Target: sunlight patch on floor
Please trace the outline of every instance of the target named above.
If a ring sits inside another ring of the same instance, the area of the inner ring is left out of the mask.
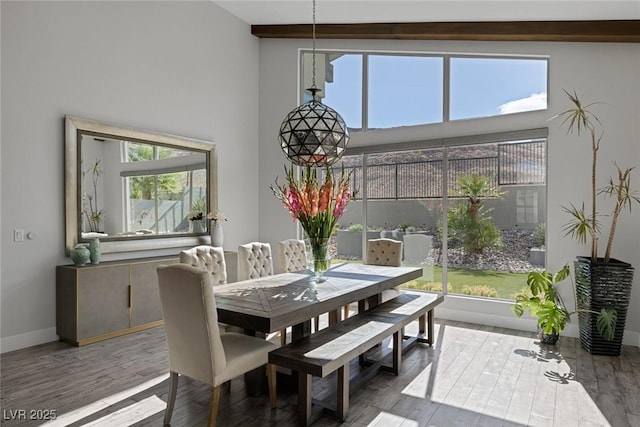
[[[169,375],[168,373],[145,382],[139,385],[112,395],[70,412],[59,415],[56,419],[43,424],[41,426],[54,427],[63,427],[78,421],[84,418],[100,411],[114,404],[126,399],[152,387],[168,379]]]
[[[419,423],[417,421],[393,414],[386,412],[381,412],[366,427],[386,427],[390,426],[415,427],[419,427]]]
[[[86,424],[82,427],[111,426],[128,427],[153,415],[165,409],[166,403],[156,396],[154,395],[128,406],[94,421]]]
[[[430,385],[433,386],[430,382],[432,377],[431,369],[433,364],[429,364],[402,390],[401,394],[407,395],[418,398],[424,399],[428,397],[429,393]]]

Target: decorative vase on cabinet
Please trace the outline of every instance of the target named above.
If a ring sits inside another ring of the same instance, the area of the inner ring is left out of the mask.
[[[98,238],[94,238],[90,240],[89,246],[90,258],[91,264],[99,264],[100,260],[101,254],[100,240]]]
[[[222,247],[223,245],[224,237],[223,230],[221,224],[217,221],[212,221],[212,227],[211,242],[212,246],[217,247]]]
[[[70,255],[73,261],[76,266],[85,266],[87,262],[90,258],[90,252],[88,248],[84,245],[78,244],[70,251]]]

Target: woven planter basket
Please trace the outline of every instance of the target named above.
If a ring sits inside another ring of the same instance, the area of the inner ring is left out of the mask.
[[[626,320],[632,285],[634,269],[630,264],[613,259],[608,263],[604,263],[602,258],[598,258],[597,262],[593,262],[587,257],[579,257],[574,263],[576,282],[576,288],[578,307],[600,312],[602,308],[614,308],[617,312],[617,320],[614,337],[612,341],[605,340],[598,331],[596,325],[596,314],[579,312],[579,321],[580,339],[582,348],[594,355],[603,355],[618,356],[620,353]]]

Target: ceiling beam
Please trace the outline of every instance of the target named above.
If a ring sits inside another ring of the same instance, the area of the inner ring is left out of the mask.
[[[546,41],[569,42],[609,42],[636,43],[640,42],[640,20],[585,20],[581,21],[517,21],[483,22],[443,22],[344,24],[316,24],[316,39],[382,39],[405,40],[462,40],[485,41]],[[252,25],[250,33],[260,38],[311,38],[312,24],[296,24],[294,25]]]

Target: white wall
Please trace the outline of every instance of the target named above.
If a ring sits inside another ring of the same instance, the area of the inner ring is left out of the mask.
[[[209,2],[21,2],[1,1],[1,117],[2,123],[1,204],[1,343],[3,352],[56,339],[55,330],[55,266],[72,262],[64,254],[64,114],[71,114],[108,123],[214,141],[218,146],[219,207],[229,219],[225,224],[225,247],[231,249],[258,236],[258,157],[258,40],[250,35],[250,26]],[[13,231],[17,228],[36,233],[36,240],[13,243]],[[175,250],[120,255],[124,257],[177,253]]]
[[[438,52],[549,55],[549,110],[511,115],[507,117],[480,119],[410,128],[399,131],[378,131],[367,136],[354,134],[351,142],[353,146],[394,141],[410,141],[549,126],[547,217],[548,267],[554,271],[589,251],[569,238],[563,237],[562,226],[569,219],[560,206],[589,202],[591,151],[586,139],[567,136],[557,120],[548,122],[548,118],[570,107],[562,88],[577,90],[585,101],[602,101],[608,105],[598,105],[597,111],[606,129],[599,160],[600,166],[599,185],[604,185],[609,175],[614,172],[612,161],[617,160],[621,166],[638,166],[634,176],[635,189],[640,189],[640,76],[640,44],[575,43],[370,41],[319,40],[318,49],[384,50]],[[260,41],[260,220],[260,239],[274,243],[281,238],[294,236],[295,228],[288,214],[273,197],[268,186],[282,170],[285,161],[277,142],[277,132],[282,119],[297,103],[297,87],[298,48],[310,48],[308,40],[264,40]],[[507,303],[497,302],[479,303],[472,299],[448,297],[444,307],[438,311],[438,316],[502,326],[532,329],[535,323],[515,319]],[[628,212],[620,219],[613,255],[640,268],[640,206],[635,205],[631,216]],[[624,343],[640,345],[640,272],[635,278]],[[601,213],[609,212],[605,204],[601,202]],[[566,332],[575,334],[575,324]]]

